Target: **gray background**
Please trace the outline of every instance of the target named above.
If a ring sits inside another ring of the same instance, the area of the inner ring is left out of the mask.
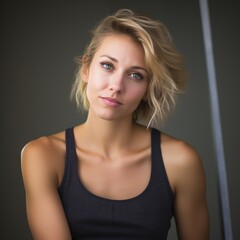
[[[77,111],[74,104],[69,99],[70,91],[76,70],[75,57],[80,55],[89,38],[89,32],[100,19],[120,8],[129,8],[143,11],[163,21],[167,26],[172,34],[175,43],[180,52],[184,53],[189,75],[189,82],[187,92],[179,97],[176,109],[170,116],[162,130],[187,141],[198,150],[202,158],[207,178],[207,195],[210,214],[211,228],[211,239],[216,240],[223,239],[215,155],[213,145],[206,69],[199,8],[198,0],[189,0],[183,1],[175,0],[169,1],[165,0],[147,1],[132,0],[110,1],[103,0],[99,1],[88,0],[83,4],[79,1],[58,1],[45,3],[41,1],[2,1],[1,14],[1,93],[0,97],[1,109],[1,126],[0,177],[1,183],[0,208],[0,239],[31,239],[26,218],[24,192],[20,168],[20,151],[27,142],[40,136],[51,134],[82,122],[85,117]],[[240,132],[239,125],[240,121],[239,106],[240,101],[239,52],[240,35],[239,30],[239,9],[235,0],[225,1],[210,0],[210,14],[212,23],[214,50],[218,84],[228,178],[234,239],[239,239],[240,229],[238,225],[240,221],[240,197],[238,184],[240,183],[239,165],[239,136]],[[174,223],[169,235],[170,240],[176,239]]]

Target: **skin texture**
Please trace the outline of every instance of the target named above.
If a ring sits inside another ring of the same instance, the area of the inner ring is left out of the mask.
[[[127,116],[132,119],[132,113],[136,108],[146,93],[148,84],[147,73],[144,60],[144,53],[140,45],[134,43],[130,37],[122,35],[113,35],[105,38],[102,42],[101,47],[95,54],[91,63],[90,69],[83,69],[82,76],[84,81],[88,83],[87,88],[87,96],[91,106],[89,112],[93,112],[104,120],[113,120],[120,119]],[[106,98],[111,98],[115,100],[120,104],[113,105],[112,102],[106,100]]]
[[[144,53],[142,48],[127,35],[112,35],[104,38],[89,67],[83,66],[82,77],[87,84],[87,94],[90,105],[88,117],[85,123],[75,127],[74,132],[79,167],[78,171],[82,182],[89,191],[99,196],[111,199],[126,199],[134,197],[143,192],[149,182],[151,170],[151,153],[150,130],[132,122],[132,114],[140,102],[145,96],[148,85],[148,75],[144,61]],[[27,144],[22,151],[22,171],[26,194],[27,215],[32,233],[35,240],[70,240],[71,236],[57,190],[61,183],[64,171],[66,150],[64,131],[53,135],[39,138]],[[205,191],[205,177],[203,167],[198,153],[188,144],[162,133],[161,138],[161,147],[165,166],[171,187],[175,195],[175,216],[179,239],[184,240],[208,240],[208,214]]]

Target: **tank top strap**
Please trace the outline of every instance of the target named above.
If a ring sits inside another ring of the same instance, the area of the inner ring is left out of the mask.
[[[170,203],[174,202],[173,201],[173,194],[168,178],[163,159],[162,155],[161,142],[161,132],[158,130],[154,128],[152,128],[151,137],[151,144],[152,150],[151,148],[152,154],[152,168],[153,174],[152,172],[153,182],[154,182],[156,186],[160,184],[166,188],[166,190],[168,193]]]
[[[68,186],[69,184],[72,180],[72,178],[78,178],[77,174],[76,173],[77,166],[75,144],[74,134],[73,131],[73,127],[65,129],[65,133],[66,149],[65,166],[64,173],[62,181],[59,187],[59,191],[64,195],[67,190],[69,189]]]
[[[152,155],[155,156],[159,156],[160,152],[160,133],[161,135],[160,131],[154,128],[152,128],[151,131],[151,137]]]
[[[75,151],[76,151],[75,148],[75,141],[74,136],[73,127],[66,129],[65,133],[66,145],[66,156],[67,160],[71,162],[71,164],[76,164]]]

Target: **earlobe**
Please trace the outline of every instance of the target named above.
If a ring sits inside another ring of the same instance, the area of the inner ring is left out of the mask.
[[[82,59],[81,73],[81,77],[83,81],[84,82],[86,82],[87,84],[88,80],[88,72],[87,61],[87,57],[85,54]]]

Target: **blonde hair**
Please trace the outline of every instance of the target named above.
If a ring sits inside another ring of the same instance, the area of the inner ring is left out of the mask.
[[[98,49],[104,37],[113,34],[126,34],[130,36],[143,47],[145,57],[145,61],[148,73],[149,81],[146,99],[142,100],[133,114],[135,121],[139,121],[148,126],[152,125],[164,120],[165,117],[175,103],[175,99],[176,93],[182,92],[186,80],[182,57],[176,50],[174,46],[169,32],[163,23],[148,17],[146,15],[135,13],[133,11],[126,9],[121,9],[114,14],[104,18],[92,33],[93,35],[90,43],[84,51],[84,60],[78,59],[79,67],[72,90],[71,96],[75,98],[78,107],[82,107],[87,111],[89,107],[89,103],[86,94],[86,83],[81,80],[81,71],[83,60],[86,67],[89,68],[94,55]]]

